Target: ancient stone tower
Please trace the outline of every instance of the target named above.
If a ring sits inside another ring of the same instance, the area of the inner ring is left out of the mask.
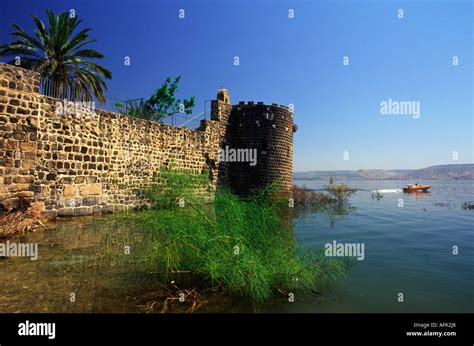
[[[216,100],[212,102],[211,119],[218,121],[221,136],[220,147],[224,154],[220,155],[219,170],[219,182],[228,187],[231,191],[240,195],[247,195],[253,190],[272,184],[276,184],[282,192],[290,192],[292,184],[293,136],[293,113],[288,107],[276,104],[266,105],[261,102],[240,102],[236,105],[231,106],[229,94],[226,89],[219,89]]]

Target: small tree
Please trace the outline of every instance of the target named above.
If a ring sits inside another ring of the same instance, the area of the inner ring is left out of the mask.
[[[191,114],[194,106],[195,106],[195,97],[193,96],[188,99],[179,100],[174,96],[178,89],[178,85],[180,80],[180,76],[175,78],[174,82],[171,82],[171,77],[167,78],[161,87],[157,88],[150,98],[147,102],[154,111],[154,113],[150,120],[160,120],[166,117],[179,113]]]
[[[130,102],[126,110],[122,109],[121,113],[134,117],[156,121],[160,121],[169,116],[179,113],[191,114],[194,106],[195,106],[195,97],[193,96],[188,99],[181,100],[176,98],[174,94],[178,91],[178,87],[180,76],[175,78],[174,82],[171,82],[171,77],[167,78],[161,87],[157,88],[148,100],[135,100]]]

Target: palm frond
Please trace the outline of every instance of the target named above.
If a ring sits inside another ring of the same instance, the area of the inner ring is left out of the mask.
[[[11,35],[19,39],[0,46],[0,55],[5,57],[20,56],[22,66],[30,68],[41,74],[43,90],[51,97],[67,97],[73,100],[91,101],[94,95],[100,102],[105,102],[104,93],[107,89],[104,79],[112,79],[112,73],[106,68],[88,59],[103,59],[104,55],[95,50],[84,47],[97,41],[89,38],[90,27],[76,32],[78,26],[83,22],[76,17],[71,18],[67,11],[56,15],[51,10],[46,9],[48,27],[37,15],[30,15],[36,27],[33,31],[34,35],[29,34],[17,24],[13,24],[14,31]]]

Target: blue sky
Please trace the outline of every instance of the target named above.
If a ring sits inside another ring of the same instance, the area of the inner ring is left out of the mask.
[[[107,57],[102,63],[113,72],[113,79],[109,83],[108,95],[120,99],[146,97],[170,75],[181,75],[180,97],[197,96],[196,115],[204,109],[204,100],[215,98],[216,90],[222,86],[228,88],[233,103],[243,100],[295,105],[295,121],[299,128],[295,135],[294,170],[369,169],[420,168],[436,164],[473,163],[473,6],[471,1],[218,1],[89,0],[69,1],[22,0],[3,2],[0,17],[0,42],[10,41],[11,23],[18,23],[28,31],[32,30],[33,24],[29,14],[34,13],[45,19],[44,9],[50,8],[57,12],[74,9],[83,22],[82,27],[92,27],[91,36],[99,41],[93,46]],[[418,120],[409,115],[380,115],[380,102],[391,100],[419,102],[421,111]],[[124,66],[124,56],[131,56],[131,66]],[[452,66],[452,56],[459,57],[459,66]],[[343,66],[343,56],[349,56],[349,66]],[[185,10],[185,19],[178,18],[180,8]],[[398,18],[398,9],[404,9],[404,19]],[[234,56],[239,56],[240,66],[234,66]],[[288,9],[294,9],[294,18],[288,18]],[[458,151],[458,161],[452,159],[453,151]],[[348,152],[349,160],[342,159],[344,151]]]

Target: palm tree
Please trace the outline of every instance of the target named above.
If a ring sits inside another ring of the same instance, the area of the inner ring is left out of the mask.
[[[84,49],[86,45],[97,41],[90,39],[88,33],[91,29],[84,29],[75,34],[72,34],[82,21],[75,16],[71,17],[67,11],[55,16],[51,10],[46,10],[49,23],[49,28],[35,15],[31,16],[36,26],[34,32],[35,36],[30,35],[17,24],[11,25],[17,30],[11,34],[19,39],[8,44],[0,45],[0,56],[11,57],[15,55],[15,59],[9,62],[11,64],[20,56],[21,66],[31,69],[40,73],[43,92],[47,95],[58,98],[66,98],[70,100],[92,101],[93,94],[101,103],[105,103],[104,91],[108,89],[103,79],[111,79],[112,73],[104,67],[89,59],[103,59],[104,55],[92,49]]]

